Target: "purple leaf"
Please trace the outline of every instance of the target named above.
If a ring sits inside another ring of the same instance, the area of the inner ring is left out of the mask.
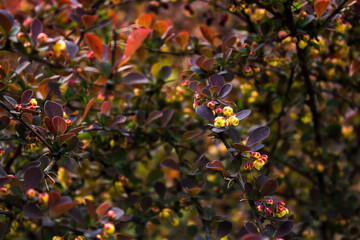
[[[175,111],[175,110],[171,108],[168,108],[163,111],[163,116],[161,118],[161,127],[166,127],[170,121]]]
[[[232,85],[230,84],[227,84],[223,85],[219,93],[218,99],[222,99],[226,98],[231,91],[232,89]]]
[[[177,163],[172,159],[166,159],[164,160],[159,164],[162,166],[162,167],[170,169],[179,171],[179,168]]]
[[[236,112],[236,117],[240,120],[241,120],[245,118],[251,114],[251,110],[243,110],[241,111],[237,113]]]
[[[51,101],[46,101],[45,105],[44,106],[44,110],[47,116],[51,119],[52,119],[56,116],[63,117],[63,109],[61,105],[55,102]]]
[[[166,191],[166,186],[161,182],[156,182],[154,186],[154,188],[156,192],[159,196],[161,199],[165,199],[164,198]]]
[[[66,40],[65,41],[66,45],[66,49],[71,58],[74,58],[78,52],[79,48],[78,45],[70,41]]]
[[[250,222],[246,222],[244,226],[246,230],[250,233],[258,233],[258,231],[256,227]]]
[[[261,197],[262,196],[266,196],[271,195],[275,193],[278,187],[277,179],[269,178],[262,186],[260,190]]]
[[[212,75],[209,77],[209,81],[211,86],[215,86],[219,88],[220,89],[222,88],[225,82],[224,78],[222,76],[218,75],[214,75],[216,74]]]
[[[196,108],[195,110],[198,116],[213,123],[215,117],[212,111],[207,107],[202,105],[197,107]]]
[[[31,30],[31,34],[33,41],[35,47],[37,44],[38,38],[37,40],[38,35],[42,32],[42,25],[41,21],[37,18],[36,18],[32,20],[30,28]]]
[[[154,111],[150,113],[145,123],[146,124],[148,124],[154,120],[163,116],[163,113],[160,111]]]
[[[267,138],[270,134],[270,128],[266,126],[264,126],[256,129],[251,133],[246,144],[246,146],[251,146]]]
[[[146,77],[139,73],[135,72],[132,72],[128,74],[123,78],[123,82],[126,84],[145,84],[149,83],[149,81]]]
[[[292,230],[294,225],[293,221],[287,221],[283,223],[282,223],[278,229],[275,235],[275,238],[281,238],[289,234]]]
[[[43,215],[42,211],[37,207],[38,206],[32,203],[31,203],[24,205],[22,208],[24,216],[26,216],[34,219],[39,220],[43,217]]]
[[[188,86],[189,89],[194,92],[197,92],[196,88],[197,86],[200,82],[198,81],[191,81]]]
[[[24,174],[24,186],[26,190],[33,188],[36,188],[40,183],[43,178],[43,174],[41,170],[37,167],[31,167],[27,169]]]
[[[30,89],[27,90],[22,93],[21,99],[21,103],[23,104],[27,104],[33,95],[33,91]]]
[[[0,116],[0,130],[1,130],[7,127],[10,123],[10,118],[7,116]]]

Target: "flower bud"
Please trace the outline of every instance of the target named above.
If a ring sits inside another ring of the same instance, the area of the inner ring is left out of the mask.
[[[263,212],[263,207],[261,205],[257,205],[256,209],[257,209],[258,212]]]
[[[260,154],[259,152],[252,152],[252,157],[256,159],[259,159],[261,155]]]
[[[271,205],[269,206],[273,205],[274,201],[271,199],[267,199],[269,200],[266,200],[267,205]]]
[[[27,190],[26,195],[28,199],[34,199],[37,195],[38,194],[36,190],[32,189],[28,189],[30,190]]]
[[[214,125],[216,128],[220,128],[225,126],[226,122],[225,118],[220,116],[219,116],[215,118],[214,121]]]
[[[304,34],[306,35],[303,35],[303,40],[306,41],[306,42],[310,40],[310,36],[308,34]]]
[[[265,211],[263,211],[267,214],[271,214],[272,212],[273,211],[269,208],[265,208]]]
[[[168,208],[164,208],[160,213],[159,215],[161,219],[162,218],[165,219],[170,217],[172,213],[172,210]]]
[[[113,220],[114,219],[116,215],[114,211],[113,210],[109,210],[106,214],[107,217],[111,220]]]
[[[36,107],[37,105],[37,100],[33,98],[31,99],[30,100],[28,103],[29,104],[32,106]]]
[[[84,236],[78,236],[73,240],[86,240]]]
[[[100,102],[103,102],[105,100],[105,96],[102,92],[98,92],[96,96],[96,100]]]
[[[258,159],[253,163],[255,163],[254,166],[257,170],[260,170],[263,166],[265,163],[263,160],[259,159]]]
[[[249,67],[245,67],[244,72],[245,76],[249,76],[253,75],[253,71],[251,67],[247,66]]]
[[[223,113],[223,109],[219,107],[220,108],[218,108],[214,111],[219,115]]]
[[[46,193],[41,193],[39,196],[38,200],[40,204],[40,205],[45,206],[47,206],[49,198],[49,195]]]
[[[40,33],[37,37],[37,38],[40,44],[41,43],[46,43],[48,38],[47,34],[43,33]]]
[[[52,49],[53,47],[54,52],[58,54],[62,51],[66,49],[66,44],[64,40],[59,40],[53,45]]]
[[[179,219],[177,218],[173,218],[170,222],[172,226],[178,226],[179,224]]]
[[[1,157],[5,154],[5,150],[4,149],[0,149],[0,157]]]
[[[59,236],[55,236],[51,239],[54,240],[63,240],[63,238]]]
[[[223,114],[228,117],[232,115],[233,113],[233,109],[229,106],[227,106],[223,108]]]
[[[306,47],[308,44],[306,41],[302,40],[301,41],[300,40],[298,44],[299,48],[303,49],[306,48]]]
[[[245,164],[244,167],[245,170],[251,170],[252,168],[252,163],[249,162]]]
[[[239,119],[235,116],[231,116],[230,118],[229,116],[229,121],[232,126],[237,126],[239,123]]]
[[[200,100],[202,98],[201,94],[197,94],[199,93],[195,94],[195,98],[196,100]]]
[[[21,112],[23,108],[22,107],[20,104],[16,104],[14,107],[14,110],[18,112]]]
[[[278,204],[279,205],[283,207],[285,206],[285,202],[283,201],[279,201]]]
[[[109,222],[110,223],[106,223],[104,226],[104,232],[107,234],[113,234],[115,232],[115,228],[114,224]]]
[[[214,109],[215,107],[215,103],[212,101],[211,101],[207,103],[207,107],[211,109]]]
[[[72,125],[72,121],[69,119],[67,119],[65,120],[67,127],[70,127]]]
[[[186,80],[182,82],[182,86],[183,88],[188,87],[188,86],[190,82],[190,80]]]
[[[198,105],[199,107],[199,101],[195,101],[193,104],[193,108],[195,109]]]

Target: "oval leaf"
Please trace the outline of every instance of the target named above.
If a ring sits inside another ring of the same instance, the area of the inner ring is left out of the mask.
[[[251,146],[267,138],[270,134],[270,128],[266,126],[262,126],[254,130],[250,135],[247,141],[246,146]]]
[[[217,240],[231,233],[232,229],[232,223],[228,221],[223,221],[221,222],[220,222],[217,228],[216,234],[216,238],[215,239]]]
[[[23,104],[27,104],[33,95],[33,91],[30,89],[27,90],[22,93],[21,99],[21,103]]]
[[[215,117],[213,112],[207,107],[202,105],[197,107],[196,108],[195,110],[198,116],[213,123]]]
[[[236,112],[236,117],[240,120],[241,120],[245,118],[251,114],[251,110],[243,110],[241,111],[237,113]]]
[[[284,237],[289,234],[292,230],[294,225],[293,221],[287,221],[283,223],[282,223],[278,229],[275,235],[275,238],[280,238]]]
[[[78,204],[78,202],[76,201],[67,201],[69,202],[58,203],[53,209],[55,219],[56,218],[65,213]]]
[[[126,45],[124,52],[124,58],[127,59],[139,48],[142,43],[147,37],[150,34],[151,30],[147,28],[141,28],[136,30],[128,37]]]
[[[218,99],[222,99],[226,98],[231,91],[232,89],[232,84],[224,84],[219,93]]]
[[[330,3],[330,0],[317,0],[314,5],[314,9],[316,13],[318,19],[325,13]]]
[[[10,123],[10,118],[7,116],[1,116],[0,119],[0,130],[1,130],[7,127]]]
[[[261,186],[260,192],[261,196],[266,196],[271,195],[275,193],[278,187],[278,183],[276,179],[270,178]]]
[[[86,42],[89,47],[94,53],[95,57],[97,57],[99,60],[100,61],[102,60],[103,46],[103,45],[100,39],[95,34],[89,33],[85,33],[84,38]]]
[[[102,203],[96,210],[96,213],[99,219],[106,213],[111,206],[112,205],[108,202],[106,202]]]
[[[31,167],[27,169],[24,174],[24,186],[26,190],[33,188],[36,188],[40,183],[43,178],[43,174],[41,170],[37,167]]]
[[[184,50],[189,40],[189,35],[188,31],[182,31],[180,32],[179,32],[175,39],[178,44],[182,50]]]
[[[139,73],[135,72],[132,72],[128,74],[123,78],[123,82],[127,84],[145,84],[149,83],[149,81],[146,77]]]
[[[138,22],[137,22],[139,26],[147,28],[150,27],[150,26],[152,22],[152,16],[149,14],[143,13],[145,14],[143,14],[138,18]]]
[[[22,207],[23,212],[24,216],[26,216],[32,218],[36,220],[40,220],[42,218],[43,214],[41,210],[35,204],[31,203],[29,204],[27,204]]]
[[[215,36],[213,31],[211,30],[213,29],[211,29],[205,25],[201,25],[200,28],[202,34],[209,43],[212,44],[214,39],[214,35]]]
[[[88,103],[85,108],[83,115],[81,119],[81,122],[84,120],[92,106],[94,104],[95,98],[92,98]]]
[[[217,160],[215,160],[215,161],[207,163],[206,166],[208,168],[213,170],[222,171],[222,172],[226,170],[225,169],[221,161]]]
[[[163,116],[163,113],[160,111],[152,111],[154,112],[150,113],[145,123],[146,124],[148,124],[154,120]]]
[[[56,116],[63,117],[63,107],[59,104],[55,102],[51,101],[46,101],[45,105],[44,106],[44,110],[48,118],[52,119]]]
[[[101,109],[101,113],[107,115],[111,109],[112,107],[112,102],[110,101],[107,101],[103,102],[100,108]]]
[[[66,129],[67,129],[67,125],[65,121],[62,117],[57,116],[55,117],[54,117],[52,121],[54,125],[57,135],[61,135],[61,134],[65,133]]]
[[[167,159],[163,160],[160,164],[160,166],[166,168],[178,171],[180,170],[177,163],[172,159]]]

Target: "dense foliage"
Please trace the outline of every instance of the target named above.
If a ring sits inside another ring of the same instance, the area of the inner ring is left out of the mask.
[[[276,239],[358,239],[360,235],[359,152],[360,110],[360,32],[360,1],[300,0],[231,0],[227,1],[189,0],[176,1],[94,0],[3,0],[0,7],[0,239],[194,239],[198,240],[223,239],[257,240]]]

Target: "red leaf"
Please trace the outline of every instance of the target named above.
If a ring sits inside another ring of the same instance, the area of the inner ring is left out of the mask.
[[[60,200],[61,196],[60,195],[58,192],[53,191],[49,193],[49,197],[48,204],[51,210],[52,209],[60,202]]]
[[[53,210],[55,214],[55,218],[65,213],[75,206],[76,206],[78,202],[76,201],[67,201],[69,202],[65,202],[57,204],[53,209]]]
[[[101,113],[107,115],[110,110],[111,110],[112,106],[113,103],[110,101],[106,101],[104,102],[103,102],[100,108],[101,109]]]
[[[325,13],[327,9],[329,4],[330,4],[330,0],[317,0],[314,5],[314,9],[316,13],[318,19]]]
[[[92,98],[86,106],[82,117],[81,119],[81,123],[83,121],[91,108],[95,100],[95,98]]]
[[[169,24],[165,21],[156,21],[153,26],[154,27],[152,27],[155,33],[161,38],[162,38],[167,31],[169,27]]]
[[[94,34],[89,33],[85,33],[84,37],[86,42],[90,48],[94,53],[94,54],[99,60],[100,61],[102,60],[103,46],[101,40]]]
[[[81,18],[81,20],[83,24],[86,29],[94,23],[96,22],[97,18],[97,16],[87,15],[83,15]]]
[[[50,119],[51,118],[45,117],[44,120],[44,122],[48,130],[54,135],[58,134],[57,133],[56,129],[53,123]]]

